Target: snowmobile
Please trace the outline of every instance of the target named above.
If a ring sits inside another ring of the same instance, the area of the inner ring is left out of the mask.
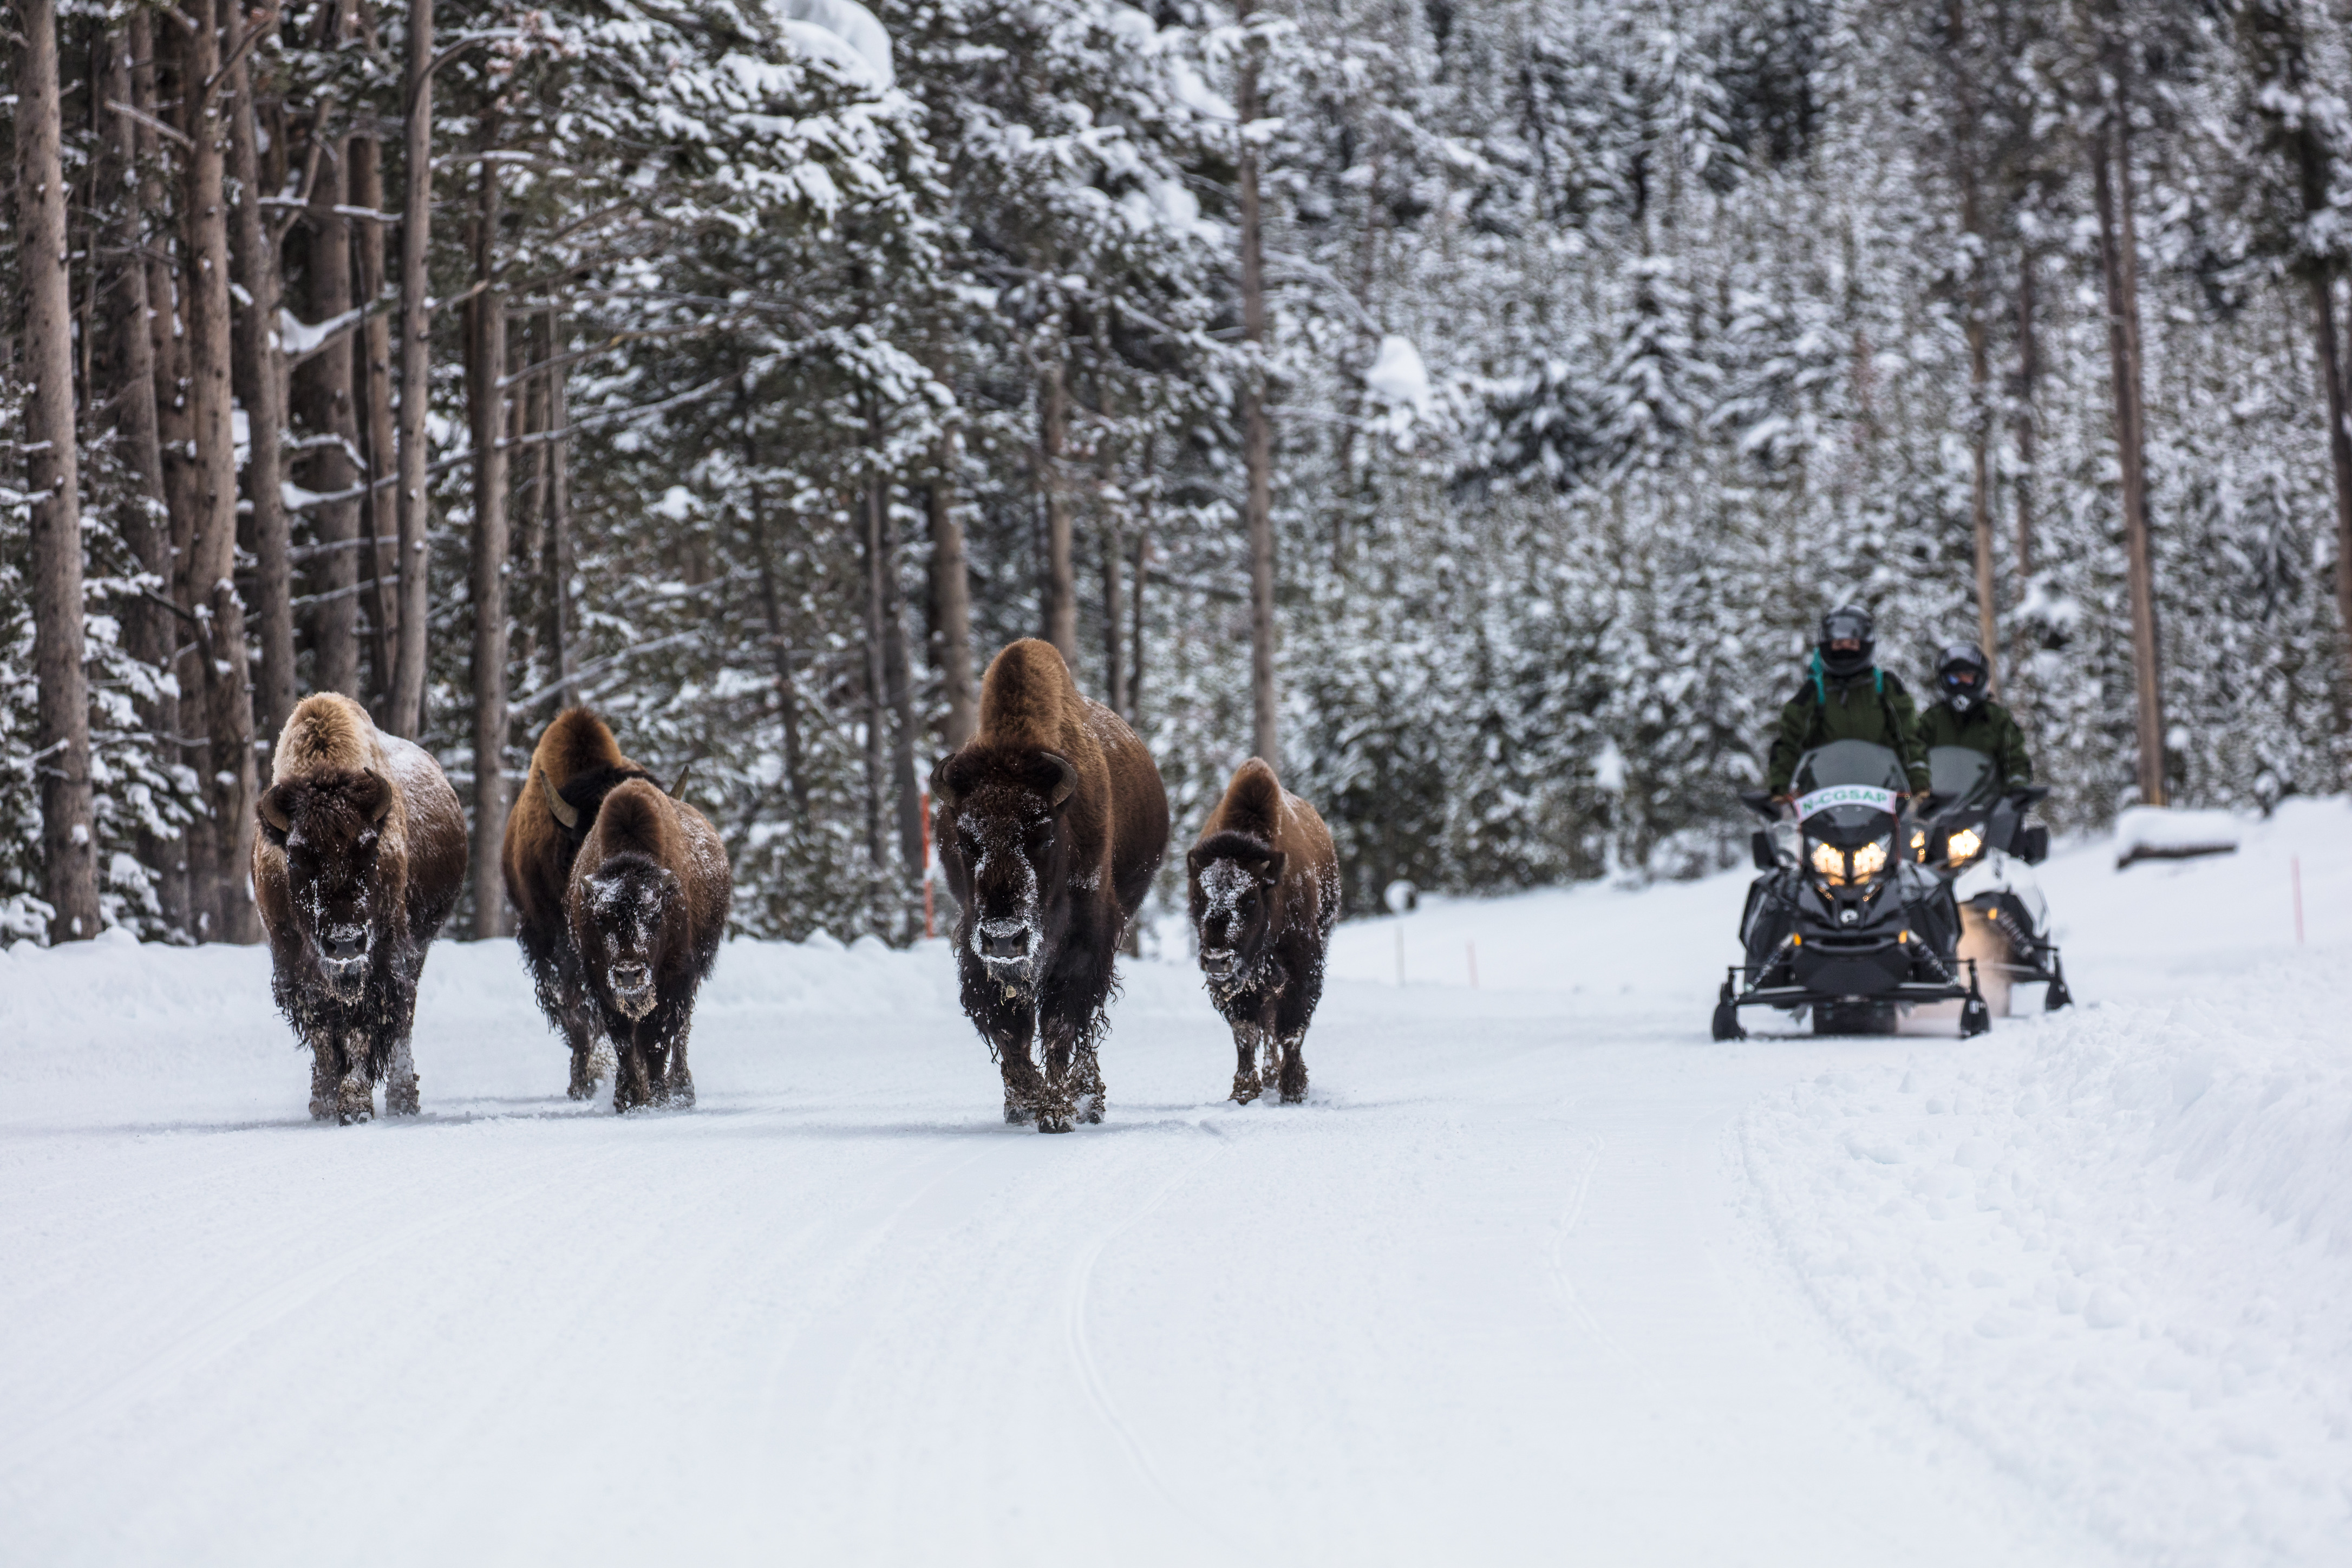
[[[2047,786],[2000,787],[1991,758],[1969,747],[1938,746],[1930,751],[1931,786],[1928,820],[1912,829],[1912,856],[1951,886],[1962,921],[1961,952],[1973,955],[1990,974],[2004,1014],[2009,987],[2018,982],[2044,984],[2043,1009],[2055,1012],[2072,1003],[2058,950],[2050,937],[2046,902],[2030,868],[2047,858],[2048,828],[2026,820],[2031,809],[2050,794]]]
[[[1900,847],[1915,842],[1904,767],[1891,748],[1847,739],[1815,748],[1800,758],[1791,781],[1792,804],[1784,809],[1764,792],[1745,792],[1741,800],[1770,825],[1753,835],[1752,852],[1759,875],[1751,886],[1740,926],[1747,961],[1728,970],[1712,1021],[1716,1040],[1745,1038],[1738,1010],[1754,1005],[1810,1013],[1816,1035],[1892,1034],[1906,1006],[1958,1000],[1963,1038],[1988,1031],[1990,1016],[1971,963],[1958,952],[1962,923],[1950,884]]]

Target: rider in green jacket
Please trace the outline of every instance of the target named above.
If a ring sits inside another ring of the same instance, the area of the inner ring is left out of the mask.
[[[1839,740],[1858,739],[1890,748],[1901,761],[1914,795],[1928,790],[1929,773],[1914,701],[1896,677],[1874,666],[1874,626],[1867,609],[1844,605],[1824,616],[1804,686],[1783,708],[1768,762],[1767,787],[1774,796],[1787,796],[1799,757],[1806,751]]]
[[[1923,751],[1938,746],[1961,746],[1990,755],[2004,786],[2030,784],[2032,772],[2023,735],[2010,710],[1990,698],[1990,667],[1982,651],[1970,644],[1947,647],[1939,656],[1936,679],[1943,696],[1919,718],[1919,731]]]

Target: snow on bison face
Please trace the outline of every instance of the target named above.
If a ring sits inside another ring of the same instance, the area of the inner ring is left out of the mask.
[[[677,875],[647,856],[632,853],[614,857],[584,881],[588,910],[582,955],[584,969],[608,991],[614,1009],[632,1021],[643,1019],[653,1008],[657,997],[656,976],[663,950],[665,929],[682,900],[682,888]]]
[[[1212,984],[1242,984],[1257,970],[1264,960],[1272,934],[1274,890],[1280,881],[1286,859],[1285,854],[1247,844],[1213,846],[1195,849],[1187,857],[1191,885],[1190,909],[1198,935],[1200,966]]]
[[[952,759],[940,779],[950,832],[943,848],[953,889],[967,905],[965,942],[992,977],[1008,986],[1025,988],[1038,982],[1047,952],[1068,923],[1069,894],[1078,889],[1072,879],[1066,808],[1076,782],[1075,768],[1058,755],[1041,752],[1023,766],[991,768],[975,778],[959,778]]]
[[[383,889],[379,853],[383,827],[394,798],[391,783],[372,770],[309,773],[271,786],[256,805],[261,833],[285,856],[288,889],[298,937],[330,994],[345,1004],[358,1001],[364,990],[377,941],[379,917],[397,897]]]

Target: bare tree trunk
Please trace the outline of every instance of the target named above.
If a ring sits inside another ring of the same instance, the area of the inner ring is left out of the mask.
[[[1067,443],[1067,398],[1066,364],[1057,343],[1055,357],[1045,371],[1041,399],[1040,476],[1045,490],[1048,535],[1045,595],[1045,638],[1055,646],[1074,672],[1076,667],[1076,598],[1074,566],[1072,507],[1062,468]]]
[[[430,68],[435,48],[433,0],[410,0],[406,71],[405,153],[400,284],[399,415],[396,495],[399,596],[398,631],[389,721],[394,732],[413,738],[422,732],[426,670],[429,561],[427,529],[425,416],[429,401],[430,300],[427,267],[433,187],[431,166],[432,86]]]
[[[909,889],[919,890],[926,865],[921,802],[922,783],[916,771],[914,757],[917,726],[903,593],[899,581],[896,536],[888,509],[888,480],[877,473],[870,483],[870,501],[881,546],[882,622],[884,673],[894,724],[891,761],[902,863]]]
[[[864,658],[866,734],[864,751],[866,793],[866,847],[869,864],[878,872],[883,863],[883,800],[886,790],[887,715],[883,647],[883,543],[879,508],[875,504],[872,483],[866,482],[857,506],[863,516],[863,552],[866,580]]]
[[[2034,402],[2040,368],[2036,291],[2037,258],[2029,247],[2021,252],[2017,304],[2019,348],[2018,388],[2015,429],[2020,470],[2015,484],[2015,555],[2013,572],[2021,595],[2033,571],[2033,541],[2032,498],[2036,459],[2037,414]]]
[[[559,437],[546,444],[548,456],[547,528],[546,542],[549,598],[547,632],[549,662],[558,678],[559,707],[577,700],[574,680],[578,655],[571,609],[572,584],[575,568],[572,538],[567,437]],[[561,432],[568,426],[567,369],[556,368],[544,377],[549,428]],[[547,314],[549,353],[559,358],[565,350],[560,313],[551,310]]]
[[[397,502],[391,480],[396,470],[390,316],[380,312],[366,319],[353,338],[354,384],[360,406],[356,423],[362,435],[367,488],[357,522],[371,542],[361,551],[360,572],[369,584],[365,598],[369,619],[370,685],[376,711],[386,712],[395,681],[394,641],[397,619],[396,595],[384,589],[396,572],[386,572],[383,540],[397,536]],[[373,308],[383,300],[386,285],[385,225],[380,220],[361,219],[355,237],[356,301]],[[352,137],[347,143],[349,204],[372,213],[382,211],[383,196],[380,144],[372,138]]]
[[[2315,329],[2320,350],[2320,367],[2326,385],[2332,464],[2334,470],[2337,538],[2336,586],[2340,623],[2348,649],[2352,649],[2352,401],[2335,320],[2332,279],[2323,271],[2315,271],[2307,282],[2315,310]]]
[[[1146,662],[1145,605],[1151,545],[1150,506],[1154,489],[1153,469],[1154,440],[1147,428],[1140,456],[1141,489],[1144,498],[1139,518],[1139,529],[1134,549],[1132,589],[1129,595],[1132,628],[1130,636],[1131,663],[1128,679],[1128,706],[1124,714],[1130,725],[1140,730],[1142,721],[1141,696]]]
[[[197,479],[196,514],[185,565],[188,603],[199,617],[197,639],[210,747],[206,785],[216,832],[211,885],[203,900],[214,910],[217,939],[239,943],[258,940],[257,918],[247,886],[257,772],[245,609],[234,584],[237,489],[232,426],[232,317],[225,155],[228,132],[218,87],[221,54],[214,8],[198,3],[194,9],[199,26],[180,41],[182,130],[193,143],[184,181],[184,318],[188,359],[188,395]]]
[[[169,573],[165,593],[181,613],[163,625],[173,646],[166,668],[175,677],[176,691],[166,699],[163,716],[177,760],[201,776],[206,773],[202,640],[195,636],[190,564],[200,501],[201,475],[195,462],[185,334],[186,281],[181,262],[185,235],[166,218],[173,197],[163,175],[155,132],[142,130],[140,206],[158,219],[145,247],[149,342],[153,367]],[[178,928],[196,942],[217,936],[212,899],[218,836],[208,788],[194,803],[201,815],[184,828],[165,879],[166,907],[178,906]],[[143,6],[131,10],[133,105],[153,116],[165,108],[166,75],[181,76],[178,47],[158,44],[153,13]]]
[[[107,237],[105,353],[114,427],[133,484],[121,520],[121,533],[142,571],[167,589],[172,577],[171,537],[163,491],[146,264],[139,253],[146,241],[143,200],[120,200]],[[186,930],[184,846],[143,826],[138,831],[136,856],[157,878],[159,909],[167,929]],[[180,633],[176,618],[163,605],[142,596],[125,605],[124,631],[127,649],[134,658],[161,669],[169,668]],[[143,59],[144,12],[129,27],[108,36],[100,96],[103,103],[146,108],[134,83],[133,59]],[[132,117],[107,110],[107,181],[119,191],[144,193],[140,172],[151,135]],[[167,694],[138,698],[136,710],[142,726],[168,743],[178,732],[178,700]]]
[[[1985,288],[1990,250],[1982,218],[1975,132],[1978,110],[1976,85],[1969,63],[1965,0],[1948,0],[1948,51],[1953,68],[1958,110],[1952,144],[1961,203],[1961,229],[1969,243],[1963,303],[1970,372],[1969,425],[1971,467],[1971,516],[1979,646],[1990,666],[2001,658],[1997,635],[1990,447],[1991,428],[1990,376]]]
[[[506,397],[500,384],[508,369],[504,298],[496,284],[500,197],[497,162],[489,156],[491,134],[485,131],[475,237],[477,286],[479,289],[466,305],[467,380],[471,423],[474,517],[471,558],[471,595],[474,616],[471,670],[474,700],[475,810],[470,847],[474,900],[473,935],[479,941],[505,934],[505,906],[500,859],[506,805],[504,764],[508,726],[507,657],[509,641]]]
[[[62,123],[56,0],[20,0],[21,40],[16,64],[16,215],[25,298],[24,363],[33,387],[25,417],[35,612],[34,659],[37,687],[37,765],[40,783],[45,897],[51,907],[50,942],[90,939],[100,931],[88,696],[84,658],[85,631],[66,194],[61,165]]]
[[[754,552],[757,558],[763,613],[772,658],[783,748],[785,784],[793,803],[796,824],[804,829],[811,819],[801,741],[797,693],[793,669],[791,640],[785,625],[774,564],[766,533],[763,489],[755,481],[751,488],[751,524]],[[756,469],[757,464],[747,451],[747,465]]]
[[[252,510],[252,534],[257,563],[255,605],[263,662],[254,712],[258,732],[273,739],[293,709],[296,692],[289,528],[283,503],[281,437],[286,423],[287,384],[278,333],[282,290],[277,247],[259,204],[264,188],[257,122],[247,65],[241,60],[231,71],[226,91],[238,195],[234,228],[236,282],[242,287],[247,303],[236,314],[233,353],[234,380],[247,416],[247,491]],[[222,12],[234,21],[237,8],[228,4]]]
[[[512,489],[510,668],[522,670],[527,683],[536,689],[541,616],[533,575],[541,572],[545,560],[549,443],[541,440],[520,445],[547,430],[546,374],[539,370],[552,356],[546,312],[534,312],[509,333],[517,342],[511,356],[522,360],[521,380],[509,404],[509,423],[519,449],[525,453],[523,479]]]
[[[2137,294],[2137,266],[2126,101],[2118,63],[2114,94],[2092,145],[2102,269],[2106,299],[2116,431],[2121,473],[2133,633],[2138,787],[2143,803],[2158,806],[2167,803],[2158,637],[2146,491],[2140,335]]]
[[[935,616],[933,662],[940,673],[946,712],[942,739],[947,750],[961,748],[977,730],[977,699],[971,645],[970,585],[962,528],[953,510],[955,437],[944,431],[937,440],[928,505],[931,553],[932,598]]]
[[[316,511],[318,543],[325,550],[312,576],[320,597],[310,616],[315,689],[361,697],[357,586],[362,564],[356,542],[363,508],[355,499],[321,505]],[[296,373],[310,428],[328,440],[310,452],[303,475],[304,487],[320,494],[338,495],[360,487],[364,471],[356,459],[361,445],[353,382],[358,357],[348,342],[329,346]],[[350,141],[330,142],[320,159],[307,214],[309,233],[308,307],[315,321],[334,322],[353,307],[352,221],[338,211],[349,199]]]
[[[1244,336],[1251,360],[1244,369],[1243,413],[1246,479],[1244,519],[1250,550],[1254,754],[1279,770],[1278,718],[1275,672],[1277,632],[1274,604],[1275,558],[1270,495],[1271,430],[1266,407],[1265,362],[1266,321],[1258,145],[1244,133],[1239,157],[1241,268]],[[1239,118],[1244,129],[1263,118],[1256,45],[1248,45],[1239,80]],[[1251,0],[1238,0],[1237,17],[1247,26],[1255,7]]]

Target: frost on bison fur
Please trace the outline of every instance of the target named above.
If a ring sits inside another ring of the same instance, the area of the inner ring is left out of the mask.
[[[1000,1062],[1007,1122],[1033,1122],[1043,1132],[1068,1131],[1074,1121],[1100,1121],[1107,1094],[1097,1055],[1117,950],[1166,851],[1169,825],[1166,795],[1156,766],[1140,740],[1114,712],[1079,694],[1059,653],[1046,642],[1024,638],[998,653],[984,676],[978,732],[934,770],[935,829],[943,868],[960,910],[955,937],[962,1005]],[[1043,1071],[1032,1057],[1033,1036],[1043,1041]]]
[[[1302,1045],[1322,987],[1330,931],[1339,913],[1340,881],[1332,839],[1312,805],[1282,789],[1273,770],[1259,759],[1242,764],[1186,859],[1190,912],[1199,941],[1199,960],[1213,1003],[1233,1029],[1237,1062],[1231,1098],[1247,1104],[1273,1080],[1285,1104],[1304,1101],[1308,1082]]]
[[[723,843],[702,813],[640,778],[618,784],[606,795],[573,863],[565,901],[569,929],[588,992],[617,1054],[614,1110],[695,1103],[687,1045],[696,994],[716,959],[731,900],[731,879]]]
[[[507,894],[516,912],[518,942],[540,1006],[565,1040],[571,1058],[568,1094],[576,1100],[595,1095],[604,1058],[598,1006],[591,995],[570,929],[566,900],[574,863],[607,795],[622,783],[653,776],[622,754],[608,725],[588,710],[575,707],[562,713],[542,732],[533,752],[530,777],[507,816],[500,863]]]
[[[346,1124],[371,1119],[375,1082],[386,1079],[385,1110],[397,1116],[418,1110],[418,1080],[410,1049],[416,986],[429,944],[457,901],[466,865],[467,830],[457,797],[435,760],[409,742],[379,732],[363,709],[345,697],[325,692],[299,703],[278,741],[270,786],[257,800],[252,881],[273,959],[273,997],[314,1056],[310,1113]]]

